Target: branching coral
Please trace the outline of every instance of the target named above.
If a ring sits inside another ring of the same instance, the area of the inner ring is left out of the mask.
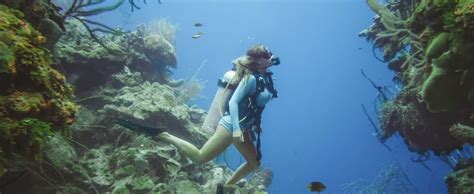
[[[86,17],[96,15],[103,13],[115,10],[123,4],[125,0],[117,0],[111,4],[104,4],[106,0],[73,0],[69,7],[63,14],[63,19],[73,18],[80,22],[87,30],[91,38],[97,42],[102,46],[107,49],[109,49],[100,39],[95,32],[100,32],[110,34],[119,35],[125,33],[123,31],[115,29],[97,21],[92,21]],[[137,0],[129,0],[132,9],[140,9],[135,1]],[[161,4],[161,0],[157,2]],[[144,0],[145,5],[147,0]]]
[[[177,88],[178,98],[179,102],[187,103],[193,99],[193,98],[197,97],[204,87],[204,81],[197,80],[197,76],[202,68],[207,62],[207,60],[204,60],[191,78],[182,85],[181,86]]]
[[[408,176],[398,164],[393,164],[386,169],[381,170],[378,176],[371,181],[365,179],[361,179],[345,184],[341,186],[344,193],[418,193],[416,188]]]
[[[90,37],[93,39],[105,48],[109,48],[99,39],[99,37],[94,33],[99,32],[114,34],[118,35],[123,33],[122,31],[116,30],[110,27],[99,22],[93,21],[86,18],[89,16],[95,15],[114,10],[116,9],[124,3],[124,0],[119,0],[114,3],[115,4],[99,6],[106,1],[104,0],[95,0],[97,1],[89,0],[74,0],[70,7],[64,12],[63,17],[65,19],[69,17],[73,18],[80,22],[86,28],[89,33]]]
[[[375,23],[372,27],[361,32],[359,36],[367,37],[368,40],[374,40],[374,47],[383,48],[384,52],[384,61],[387,62],[395,58],[399,52],[405,52],[406,46],[409,45],[412,47],[411,58],[416,57],[420,54],[419,52],[421,44],[420,44],[418,35],[417,35],[410,30],[410,26],[413,20],[414,15],[411,11],[404,9],[393,12],[389,9],[395,9],[403,6],[397,6],[385,7],[381,5],[375,0],[366,0],[369,6],[378,16],[374,19]],[[410,3],[415,3],[414,0],[406,2]],[[412,60],[407,60],[406,63],[407,63]]]
[[[176,41],[176,33],[178,29],[178,26],[177,26],[171,22],[169,18],[160,18],[160,19],[153,21],[148,24],[144,26],[144,33],[147,35],[158,34],[165,38],[168,42],[170,44],[174,47],[175,47]]]
[[[133,0],[129,0],[129,2],[131,6],[131,11],[134,11],[134,9],[140,9],[140,8],[137,3],[138,2],[139,2],[139,0]],[[157,0],[157,1],[160,5],[162,3],[161,0]],[[147,1],[145,0],[143,0],[144,4],[147,4]],[[137,2],[136,2],[134,1],[138,1]]]

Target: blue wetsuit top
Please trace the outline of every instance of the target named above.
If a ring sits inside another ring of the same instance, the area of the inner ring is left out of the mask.
[[[226,112],[218,123],[231,132],[241,129],[244,133],[252,128],[251,127],[255,120],[255,118],[251,118],[242,123],[239,120],[239,111],[247,111],[245,110],[239,110],[239,103],[246,97],[247,97],[256,91],[257,87],[257,83],[256,79],[254,75],[249,75],[240,81],[231,98],[229,102],[229,112]],[[272,94],[266,87],[263,92],[262,92],[256,97],[256,101],[258,106],[263,106],[267,103],[272,99]],[[266,85],[268,81],[264,79]]]

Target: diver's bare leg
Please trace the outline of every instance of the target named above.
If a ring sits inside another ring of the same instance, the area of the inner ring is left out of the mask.
[[[221,153],[230,145],[232,141],[232,137],[231,133],[220,125],[219,125],[211,138],[205,143],[201,149],[198,148],[192,144],[184,140],[165,132],[158,135],[158,138],[168,143],[175,145],[178,149],[180,151],[190,158],[194,161],[202,163],[208,162]]]
[[[256,169],[260,166],[260,162],[256,160],[257,158],[257,153],[255,148],[252,142],[248,137],[244,142],[234,142],[234,145],[244,157],[247,161],[243,164],[237,169],[229,180],[227,180],[226,185],[230,185],[234,184],[244,177],[249,173]]]

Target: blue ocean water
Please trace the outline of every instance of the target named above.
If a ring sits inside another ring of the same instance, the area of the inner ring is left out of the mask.
[[[133,30],[137,25],[167,16],[171,22],[180,26],[177,35],[177,48],[178,69],[174,70],[173,78],[189,78],[195,73],[202,61],[208,60],[197,78],[207,81],[202,94],[208,98],[199,98],[194,102],[201,108],[208,109],[216,90],[215,81],[231,68],[231,61],[244,54],[249,45],[260,43],[267,45],[273,53],[280,57],[282,65],[270,68],[274,73],[276,87],[280,96],[268,105],[263,116],[263,126],[264,130],[262,150],[263,154],[262,166],[270,169],[274,172],[273,182],[269,189],[269,193],[309,193],[305,186],[312,181],[321,181],[328,187],[324,193],[343,193],[342,185],[361,179],[372,180],[378,176],[380,171],[387,168],[392,164],[399,164],[420,193],[447,193],[443,177],[450,171],[448,166],[435,157],[425,163],[431,171],[418,163],[411,162],[411,157],[418,156],[408,151],[401,137],[394,137],[387,142],[392,151],[380,144],[374,135],[374,131],[361,108],[361,104],[368,105],[372,118],[377,118],[371,107],[377,93],[367,80],[361,76],[361,69],[379,85],[394,86],[392,79],[393,75],[384,64],[376,60],[372,53],[372,45],[356,35],[371,24],[374,15],[363,1],[345,0],[186,0],[162,0],[162,4],[149,0],[147,5],[141,4],[141,9],[130,14],[128,4],[114,12],[98,15],[96,19],[111,26]],[[228,153],[231,167],[235,168],[241,159],[236,151],[231,149]],[[201,31],[205,35],[197,40],[191,38],[195,33]],[[196,22],[203,23],[203,27],[193,27]]]

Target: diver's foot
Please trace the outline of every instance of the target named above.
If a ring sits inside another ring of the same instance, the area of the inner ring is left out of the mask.
[[[118,118],[114,118],[114,123],[119,125],[125,128],[141,133],[143,133],[149,136],[153,137],[161,133],[163,133],[163,128],[158,127],[154,127],[140,124],[140,123],[132,121],[129,119]]]
[[[163,132],[161,133],[156,136],[157,138],[158,139],[165,142],[170,142],[171,136],[168,132]]]

